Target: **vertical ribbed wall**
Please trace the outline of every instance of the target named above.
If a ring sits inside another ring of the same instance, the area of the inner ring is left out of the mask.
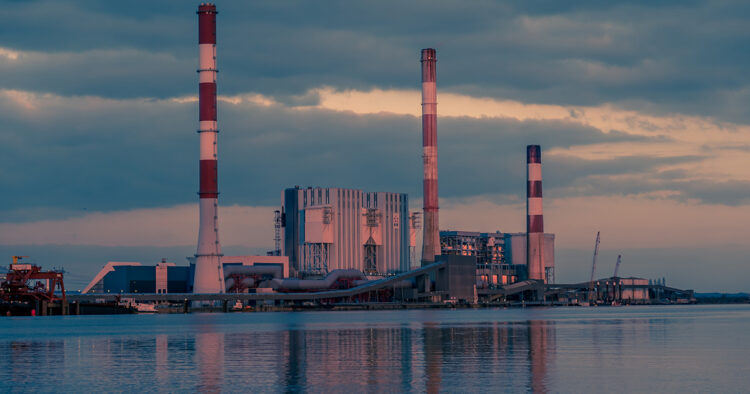
[[[542,199],[541,149],[539,145],[529,145],[527,148],[527,263],[529,279],[545,280],[544,255],[544,235]]]
[[[317,256],[313,246],[310,242],[310,234],[306,234],[306,211],[323,207],[330,207],[332,215],[332,243],[326,243],[322,254],[327,262],[327,272],[337,269],[353,269],[365,271],[365,248],[369,235],[366,225],[368,209],[377,209],[378,220],[376,258],[377,264],[376,271],[381,274],[391,274],[409,270],[409,235],[408,196],[404,194],[381,192],[364,192],[360,190],[337,188],[315,188],[304,189],[294,188],[284,191],[285,227],[285,255],[290,256],[290,267],[304,273],[314,272],[313,261]]]
[[[422,85],[422,120],[423,142],[423,160],[424,170],[423,185],[424,217],[422,263],[423,265],[435,262],[435,255],[440,255],[438,208],[438,177],[437,154],[437,127],[436,74],[436,53],[435,49],[428,48],[421,51]]]
[[[218,211],[217,156],[217,130],[216,49],[216,6],[205,2],[199,6],[197,13],[199,17],[199,133],[200,140],[199,193],[200,222],[193,289],[194,293],[224,293],[223,269],[221,263],[221,251],[218,235]]]

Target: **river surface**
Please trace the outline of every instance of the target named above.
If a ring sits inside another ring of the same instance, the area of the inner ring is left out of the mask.
[[[750,391],[750,305],[652,306],[453,310],[426,310],[322,312],[22,317],[0,318],[0,392],[416,392],[702,392],[729,393]]]

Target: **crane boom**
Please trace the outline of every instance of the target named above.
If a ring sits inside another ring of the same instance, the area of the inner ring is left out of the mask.
[[[14,266],[16,264],[18,264],[18,261],[24,258],[28,258],[30,256],[12,256]]]
[[[593,257],[591,276],[589,286],[589,293],[588,297],[590,302],[592,302],[593,291],[594,287],[594,283],[596,264],[597,259],[598,255],[600,240],[600,232],[597,232]]]
[[[618,256],[614,272],[614,277],[618,277],[619,268],[621,263],[621,255],[618,255]]]

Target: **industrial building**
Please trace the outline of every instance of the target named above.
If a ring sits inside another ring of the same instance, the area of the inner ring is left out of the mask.
[[[476,256],[478,265],[497,264],[506,264],[505,259],[505,239],[504,234],[499,232],[493,233],[486,233],[462,231],[440,231],[441,254],[472,256]]]
[[[675,296],[691,298],[692,293],[647,283],[642,278],[615,278],[571,284],[555,284],[554,234],[544,234],[541,150],[539,145],[527,145],[526,188],[526,231],[522,233],[439,231],[438,183],[436,50],[428,47],[421,51],[423,195],[423,211],[409,212],[408,195],[399,193],[373,192],[345,188],[297,187],[285,189],[282,193],[281,209],[275,212],[274,227],[275,249],[266,256],[223,256],[218,235],[217,114],[216,6],[204,3],[198,7],[199,69],[199,163],[198,172],[200,219],[196,252],[189,265],[180,267],[165,260],[151,267],[132,262],[108,262],[74,301],[78,307],[81,301],[119,300],[125,294],[135,301],[181,304],[183,313],[189,311],[193,302],[199,307],[222,303],[226,312],[229,302],[297,306],[389,302],[478,303],[478,296],[485,302],[559,302],[577,304],[580,300],[635,303]],[[424,225],[421,257],[416,254],[416,238],[423,221]]]
[[[504,233],[505,239],[506,251],[505,256],[508,263],[512,265],[527,265],[527,233]],[[554,254],[555,246],[555,235],[551,233],[543,233],[543,239],[542,253],[543,259],[543,271],[545,283],[555,283],[555,258]]]
[[[486,288],[510,284],[529,279],[526,252],[526,233],[502,233],[498,231],[494,233],[486,233],[462,231],[440,231],[441,253],[449,255],[475,256],[477,260],[477,288]],[[546,283],[554,283],[554,234],[544,234],[544,251],[546,279]]]
[[[92,293],[102,294],[107,293],[185,293],[192,290],[192,276],[191,267],[187,266],[178,267],[175,263],[163,261],[153,266],[144,266],[138,262],[109,262],[102,268],[88,285],[82,290],[81,294]]]
[[[399,193],[375,192],[365,192],[354,189],[310,187],[306,188],[295,187],[284,190],[282,203],[283,255],[288,257],[292,276],[324,275],[336,269],[355,269],[370,275],[387,275],[408,271],[411,267],[413,227],[415,223],[408,210],[408,195]]]
[[[143,265],[139,262],[108,262],[82,291],[81,294],[132,293],[154,293],[158,294],[189,293],[194,291],[193,285],[196,268],[196,262],[194,257],[189,257],[189,266],[178,266],[174,263],[164,260],[152,266]],[[237,290],[237,277],[250,278],[256,281],[261,277],[274,278],[287,277],[289,270],[288,259],[283,256],[222,256],[222,274],[227,276],[222,278],[222,290],[215,293],[221,293],[232,289]],[[247,267],[246,269],[238,269],[238,267]],[[252,268],[251,273],[247,268]]]

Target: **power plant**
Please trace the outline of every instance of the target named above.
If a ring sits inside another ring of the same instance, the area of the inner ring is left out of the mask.
[[[554,234],[545,234],[543,220],[541,150],[540,145],[528,145],[526,151],[526,231],[516,233],[456,231],[439,231],[437,143],[436,49],[421,49],[423,193],[423,238],[421,259],[417,260],[415,250],[421,212],[410,212],[407,194],[329,187],[288,188],[282,191],[281,209],[275,211],[274,227],[276,248],[264,256],[223,256],[219,240],[217,163],[216,6],[206,2],[198,7],[199,67],[199,200],[200,218],[197,249],[186,268],[164,260],[155,266],[143,266],[135,262],[109,262],[94,278],[81,295],[69,295],[76,302],[98,300],[119,301],[125,297],[134,302],[160,303],[189,310],[194,300],[213,305],[222,301],[225,312],[232,301],[238,309],[274,306],[349,305],[389,302],[398,305],[425,303],[435,304],[523,302],[574,304],[592,294],[617,302],[647,302],[651,294],[688,298],[692,293],[659,285],[658,289],[637,278],[610,278],[599,283],[593,280],[576,284],[555,284]]]

